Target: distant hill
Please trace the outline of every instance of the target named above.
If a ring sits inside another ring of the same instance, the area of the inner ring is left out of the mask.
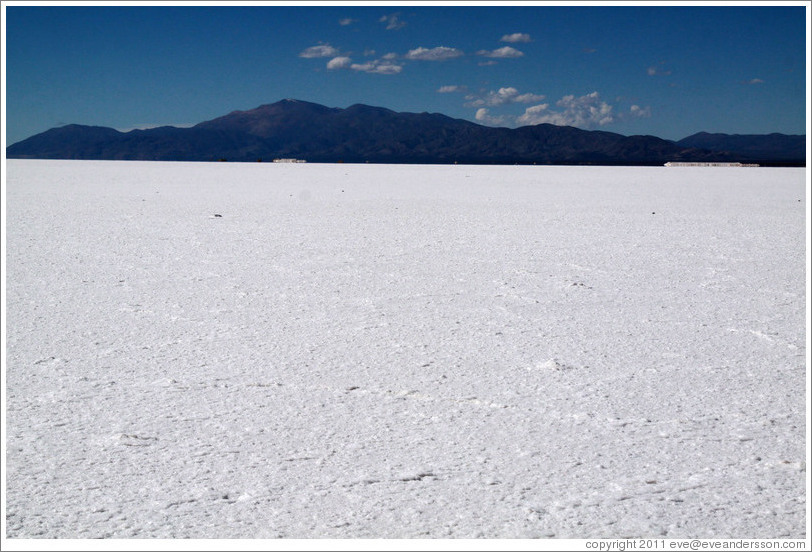
[[[8,158],[195,161],[269,161],[275,158],[298,158],[313,162],[532,164],[660,165],[668,161],[740,161],[752,159],[739,151],[664,140],[653,136],[628,136],[602,131],[587,131],[572,127],[543,124],[512,129],[489,127],[435,113],[399,113],[383,108],[359,104],[342,109],[296,100],[284,100],[246,111],[239,111],[187,128],[166,127],[122,132],[110,128],[73,125],[55,128],[9,146],[6,151]],[[769,157],[775,160],[793,159],[794,153]]]
[[[767,162],[790,161],[803,161],[806,156],[806,137],[802,135],[788,135],[776,133],[764,135],[744,135],[700,132],[676,142],[677,145],[714,151],[725,151],[734,152],[750,160]]]

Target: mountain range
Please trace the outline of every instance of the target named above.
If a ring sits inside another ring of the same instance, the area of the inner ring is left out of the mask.
[[[168,126],[123,132],[112,128],[72,124],[51,129],[11,145],[6,148],[6,158],[190,161],[269,161],[275,158],[297,158],[312,162],[534,164],[660,165],[668,161],[741,162],[775,165],[805,165],[806,145],[805,135],[736,135],[699,133],[675,142],[652,136],[626,136],[606,131],[588,131],[572,127],[541,124],[516,128],[489,127],[435,113],[406,113],[360,104],[343,109],[290,99],[244,111],[238,111],[186,128]]]

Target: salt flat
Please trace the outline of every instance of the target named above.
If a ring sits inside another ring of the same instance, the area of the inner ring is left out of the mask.
[[[6,356],[7,537],[50,538],[512,538],[517,537],[806,538],[805,173],[803,169],[426,166],[7,161]]]

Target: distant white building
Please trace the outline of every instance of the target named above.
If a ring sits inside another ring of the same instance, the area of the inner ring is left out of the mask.
[[[737,162],[667,162],[663,164],[667,167],[758,167],[758,164],[745,164]]]
[[[301,159],[289,158],[278,158],[273,160],[274,163],[306,163],[306,160]]]

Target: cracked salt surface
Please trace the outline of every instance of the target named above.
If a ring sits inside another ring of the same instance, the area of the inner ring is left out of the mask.
[[[806,498],[805,177],[804,169],[530,167],[216,164],[9,160],[7,185],[6,508],[8,538],[614,538],[618,537],[805,538]]]

